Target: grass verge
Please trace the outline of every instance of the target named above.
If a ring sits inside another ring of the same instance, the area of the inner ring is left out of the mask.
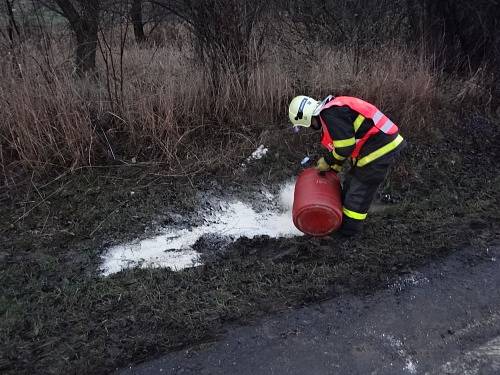
[[[323,239],[300,238],[280,240],[263,237],[252,240],[242,239],[233,244],[225,255],[201,267],[176,273],[166,270],[129,270],[104,279],[97,274],[100,253],[107,244],[141,234],[148,228],[173,223],[172,212],[188,214],[195,206],[195,192],[210,189],[206,177],[186,179],[167,177],[141,166],[115,167],[101,173],[97,168],[62,177],[43,188],[33,184],[30,192],[21,198],[19,189],[3,194],[1,233],[2,252],[0,316],[1,370],[7,373],[107,373],[115,368],[147,359],[164,352],[216,337],[227,322],[244,322],[285,307],[311,303],[345,293],[366,293],[384,286],[392,278],[468,244],[475,246],[480,254],[489,243],[498,240],[500,217],[498,211],[500,181],[492,163],[498,150],[498,125],[476,117],[461,125],[445,125],[439,130],[451,135],[436,143],[436,138],[410,138],[410,148],[384,189],[400,199],[400,203],[389,210],[372,216],[364,234],[358,241],[345,241],[334,236]],[[284,138],[269,144],[272,155],[245,175],[213,177],[224,184],[247,190],[259,183],[273,184],[297,172],[297,165],[291,162],[311,145]],[[477,152],[479,143],[493,152],[486,156]]]

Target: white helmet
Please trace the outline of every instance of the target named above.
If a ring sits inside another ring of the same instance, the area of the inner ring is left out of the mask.
[[[321,103],[310,97],[301,95],[292,99],[289,106],[289,117],[294,127],[300,126],[305,127],[310,127],[311,123],[311,119],[315,113],[314,113],[320,104]]]

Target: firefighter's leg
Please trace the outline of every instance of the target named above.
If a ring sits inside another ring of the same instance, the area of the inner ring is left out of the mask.
[[[350,172],[348,183],[343,190],[343,221],[341,229],[341,233],[347,235],[353,235],[361,231],[370,206],[377,192],[378,188],[384,180],[386,174],[392,161],[385,160],[380,162],[375,163],[362,167],[354,167]]]
[[[343,202],[343,218],[342,225],[340,232],[345,235],[354,235],[361,232],[362,228],[372,201],[378,189],[379,183],[367,183],[360,180],[353,174],[350,179],[348,187],[343,192],[344,197]]]

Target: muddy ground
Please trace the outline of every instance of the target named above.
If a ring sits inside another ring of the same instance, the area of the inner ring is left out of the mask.
[[[366,295],[345,295],[323,302],[275,314],[243,327],[229,327],[219,340],[170,353],[159,359],[118,371],[117,375],[190,374],[246,374],[301,375],[305,374],[324,375],[340,374],[361,375],[369,374],[402,375],[497,375],[500,370],[500,262],[500,245],[478,251],[470,248],[457,251],[445,259],[436,261],[387,283],[384,288]]]
[[[228,324],[244,324],[271,313],[349,294],[366,295],[385,287],[387,282],[467,245],[479,251],[492,243],[500,222],[499,202],[500,180],[497,164],[500,142],[498,122],[474,116],[461,125],[451,124],[408,138],[410,146],[380,193],[389,198],[390,207],[371,216],[364,234],[358,240],[346,240],[335,235],[319,239],[303,237],[287,239],[260,238],[239,240],[223,251],[207,257],[205,265],[179,272],[162,269],[132,269],[103,279],[98,272],[102,252],[111,245],[135,238],[153,235],[160,226],[195,222],[200,219],[191,216],[207,196],[248,196],[265,186],[270,188],[298,173],[298,161],[312,149],[312,144],[286,138],[269,140],[270,154],[259,163],[237,172],[222,170],[194,176],[164,176],[160,168],[149,165],[114,166],[81,170],[42,182],[29,179],[21,185],[4,188],[1,193],[0,254],[0,343],[0,371],[7,373],[104,373],[152,358],[169,351],[217,338]]]

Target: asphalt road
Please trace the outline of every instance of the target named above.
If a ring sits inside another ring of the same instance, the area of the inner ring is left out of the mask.
[[[456,253],[446,259],[427,266],[414,273],[388,283],[387,288],[367,296],[346,296],[316,305],[288,311],[261,320],[250,326],[229,328],[219,341],[172,353],[153,361],[118,371],[120,375],[179,374],[236,374],[240,375],[273,374],[277,375],[370,374],[455,374],[459,375],[486,374],[500,374],[500,245],[478,251],[467,249]]]

